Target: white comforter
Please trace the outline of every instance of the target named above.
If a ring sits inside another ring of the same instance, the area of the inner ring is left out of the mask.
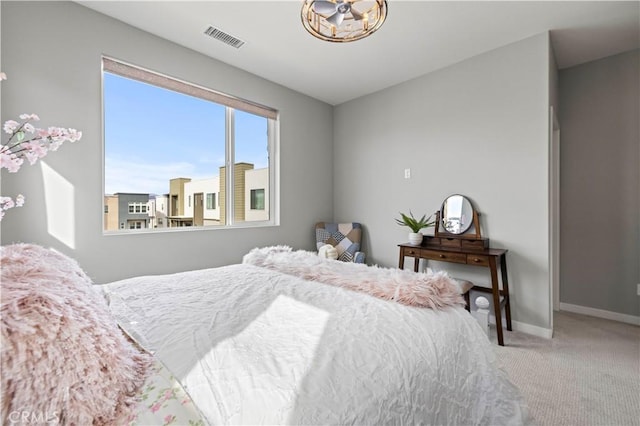
[[[490,344],[475,320],[462,307],[440,311],[410,307],[250,265],[233,265],[225,267],[169,275],[132,278],[103,286],[110,300],[110,306],[122,326],[158,357],[179,380],[210,424],[414,424],[489,425],[526,423],[527,417],[519,392],[498,367]]]

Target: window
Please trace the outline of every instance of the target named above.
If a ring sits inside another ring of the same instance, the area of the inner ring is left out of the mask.
[[[206,197],[206,209],[211,210],[216,209],[216,194],[214,193],[207,193]]]
[[[129,214],[148,214],[151,223],[160,223],[157,218],[166,216],[165,227],[214,227],[246,225],[271,225],[277,222],[276,207],[277,183],[275,171],[278,136],[278,113],[274,109],[226,95],[207,88],[103,57],[104,165],[105,186],[103,194],[123,194],[157,201],[149,206],[145,203],[128,203]],[[168,203],[157,203],[160,198]]]
[[[254,189],[250,191],[251,197],[250,205],[252,210],[263,210],[265,209],[264,198],[264,189]]]
[[[109,210],[108,205],[104,205],[104,213],[109,213]]]
[[[141,229],[144,227],[142,221],[130,221],[128,222],[129,226],[129,229]]]
[[[131,214],[146,214],[148,210],[148,207],[146,203],[140,202],[129,202],[128,205],[128,212]]]

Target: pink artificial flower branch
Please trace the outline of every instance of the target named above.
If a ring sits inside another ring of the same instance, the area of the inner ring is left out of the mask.
[[[5,132],[10,134],[8,141],[0,146],[0,154],[9,155],[14,155],[19,158],[23,156],[28,159],[33,156],[28,154],[36,154],[37,158],[41,158],[49,151],[56,151],[64,141],[75,142],[82,137],[83,133],[71,128],[49,127],[47,130],[34,127],[30,122],[39,120],[38,116],[34,114],[23,114],[19,117],[25,121],[21,123],[11,120],[5,122],[4,127]],[[29,138],[25,139],[25,132],[30,133],[35,135]],[[34,160],[29,162],[34,165]]]
[[[19,194],[14,201],[11,197],[0,196],[0,222],[4,216],[5,211],[15,207],[22,207],[25,201],[25,197],[21,194]]]
[[[83,133],[72,128],[50,127],[46,129],[37,128],[30,122],[39,120],[39,115],[26,113],[19,116],[21,122],[9,120],[4,123],[3,130],[10,136],[6,142],[0,142],[0,170],[6,168],[9,173],[16,173],[20,168],[26,159],[32,165],[36,163],[38,159],[43,158],[50,151],[56,151],[66,140],[72,143],[81,139]],[[0,195],[0,222],[4,216],[4,212],[9,209],[23,206],[25,199],[21,193],[14,201],[11,197],[4,197]],[[6,74],[0,71],[0,81],[6,80]],[[34,135],[25,139],[26,134]]]

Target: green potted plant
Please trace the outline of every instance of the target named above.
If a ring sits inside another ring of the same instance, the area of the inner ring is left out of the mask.
[[[410,210],[409,215],[400,212],[401,219],[395,219],[396,223],[401,226],[406,226],[411,229],[412,233],[409,233],[409,243],[415,245],[421,244],[424,235],[420,232],[422,229],[430,227],[435,225],[435,220],[431,220],[432,215],[427,218],[424,214],[420,219],[416,219]]]

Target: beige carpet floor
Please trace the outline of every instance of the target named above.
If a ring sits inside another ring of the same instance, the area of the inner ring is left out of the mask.
[[[640,425],[640,327],[602,319],[565,312],[556,312],[554,319],[554,339],[544,339],[522,333],[505,331],[505,347],[495,346],[496,353],[511,379],[521,390],[535,423],[539,425],[612,425],[621,426]],[[492,342],[496,342],[494,330]]]

